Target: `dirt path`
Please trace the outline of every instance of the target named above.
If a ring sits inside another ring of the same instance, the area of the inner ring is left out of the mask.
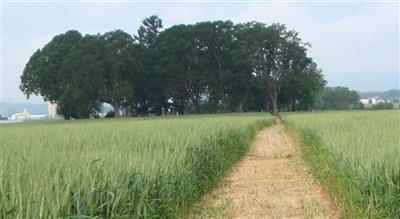
[[[298,145],[294,139],[286,133],[283,125],[279,124],[267,128],[258,133],[254,141],[250,152],[234,169],[228,177],[226,184],[217,189],[205,197],[198,212],[197,218],[338,218],[338,213],[335,206],[329,197],[307,172],[305,166],[300,157]]]

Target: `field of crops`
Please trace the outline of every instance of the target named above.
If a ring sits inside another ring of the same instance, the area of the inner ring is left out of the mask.
[[[291,114],[285,115],[285,120],[300,130],[304,145],[304,155],[311,167],[312,173],[325,184],[328,190],[342,202],[345,216],[354,217],[384,218],[388,217],[393,218],[400,217],[400,111],[355,111]]]
[[[87,216],[101,218],[139,218],[143,217],[156,218],[162,217],[166,218],[184,214],[185,209],[216,184],[221,177],[248,149],[251,138],[257,129],[272,123],[273,119],[265,114],[211,116],[194,116],[178,118],[128,119],[69,121],[50,123],[27,123],[2,125],[0,135],[0,218],[83,218]]]

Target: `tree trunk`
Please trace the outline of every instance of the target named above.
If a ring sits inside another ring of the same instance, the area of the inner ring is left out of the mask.
[[[224,87],[220,95],[221,96],[222,106],[223,113],[227,113],[229,110],[228,99],[225,92],[225,91]]]
[[[227,113],[229,110],[228,109],[228,105],[224,99],[223,104],[223,113]]]
[[[272,114],[274,115],[278,115],[278,111],[277,100],[276,98],[272,100]]]
[[[155,106],[154,113],[155,111],[156,115],[161,116],[162,114],[162,106],[158,104]]]
[[[270,101],[269,97],[266,97],[266,100],[264,106],[264,111],[266,112],[270,112]]]
[[[114,117],[120,117],[120,107],[119,103],[113,103],[114,113]]]
[[[273,90],[270,93],[269,91],[270,102],[271,100],[272,109],[271,114],[274,115],[278,115],[278,108],[277,101],[278,95],[277,91]]]
[[[293,100],[292,103],[291,111],[296,111],[296,100]]]

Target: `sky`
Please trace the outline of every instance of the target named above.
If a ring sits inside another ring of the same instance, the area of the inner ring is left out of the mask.
[[[375,91],[399,88],[399,3],[393,2],[380,3],[334,2],[266,2],[253,1],[249,3],[241,2],[166,2],[95,2],[37,2],[5,0],[1,11],[2,35],[1,100],[7,102],[26,102],[26,98],[19,89],[20,77],[26,64],[31,56],[37,49],[41,48],[56,35],[74,29],[84,33],[102,33],[117,29],[121,29],[131,34],[135,34],[143,19],[151,15],[157,15],[163,20],[165,28],[178,24],[191,24],[202,21],[225,20],[231,20],[236,23],[254,21],[285,24],[288,28],[298,30],[303,41],[312,43],[309,54],[322,70],[329,86],[345,86],[360,91]],[[31,97],[28,102],[33,103],[43,102],[41,97]]]

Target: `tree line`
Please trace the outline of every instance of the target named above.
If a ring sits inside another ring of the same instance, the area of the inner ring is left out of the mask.
[[[346,87],[336,86],[338,87],[325,87],[325,89],[317,95],[316,101],[314,107],[315,109],[326,110],[333,110],[364,109],[364,105],[360,101],[360,96],[357,91],[351,90]]]
[[[155,15],[145,19],[135,35],[118,30],[100,34],[82,34],[74,29],[56,36],[42,48],[37,50],[30,58],[23,71],[20,88],[27,97],[31,95],[40,95],[47,101],[58,102],[58,113],[67,118],[85,118],[98,113],[103,103],[113,105],[115,117],[122,114],[131,115],[169,114],[263,111],[269,111],[275,115],[280,110],[290,111],[311,109],[318,95],[324,88],[325,83],[322,72],[307,53],[310,44],[301,40],[297,31],[287,29],[285,25],[279,24],[268,25],[258,22],[252,22],[235,24],[230,21],[210,21],[187,25],[181,24],[164,29],[161,19]]]

